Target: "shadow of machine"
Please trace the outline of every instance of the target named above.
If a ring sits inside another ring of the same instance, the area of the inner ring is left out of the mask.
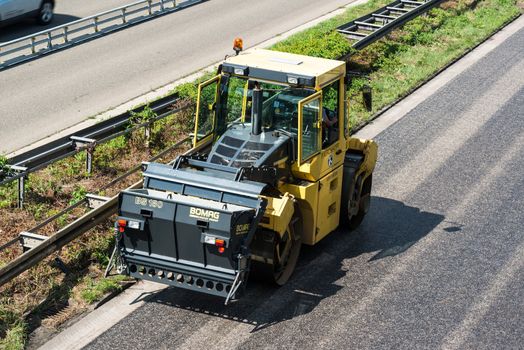
[[[400,201],[379,197],[372,197],[371,210],[359,229],[353,232],[340,231],[327,237],[315,247],[304,246],[296,269],[293,276],[287,284],[279,288],[258,281],[252,277],[243,299],[224,307],[221,299],[208,295],[172,288],[166,289],[149,297],[148,302],[159,303],[182,309],[254,325],[251,333],[310,312],[323,300],[332,296],[344,287],[336,283],[340,279],[357,271],[342,267],[344,260],[355,258],[363,254],[372,254],[371,258],[366,261],[370,264],[377,260],[395,256],[404,253],[444,220],[443,215],[423,211],[418,208],[407,206]],[[457,231],[457,227],[453,227],[450,232]]]

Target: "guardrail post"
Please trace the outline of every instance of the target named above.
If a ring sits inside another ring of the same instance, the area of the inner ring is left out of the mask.
[[[177,7],[177,0],[173,0],[173,6],[176,7]]]
[[[112,198],[91,194],[89,193],[85,195],[88,202],[88,207],[91,209],[96,209],[103,205],[103,204],[107,202]]]
[[[24,231],[20,233],[19,234],[19,241],[22,247],[24,253],[25,252],[34,248],[49,238],[48,236],[45,236],[37,234],[30,232]]]
[[[95,148],[94,143],[88,146],[86,150],[86,172],[89,174],[93,173],[92,172],[92,166]]]
[[[95,17],[94,20],[95,32],[97,33],[99,32],[98,25],[98,17]]]
[[[126,8],[123,8],[122,11],[122,18],[123,22],[121,23],[125,24],[127,23],[126,16]]]
[[[64,27],[64,42],[67,43],[68,43],[68,27],[66,27],[68,26]]]
[[[149,148],[151,135],[151,123],[145,125],[144,130],[145,140],[146,138],[145,144],[146,148]]]
[[[23,176],[18,179],[18,207],[19,209],[23,209],[25,198],[25,176]]]
[[[92,166],[96,144],[96,140],[88,138],[76,136],[71,136],[71,139],[75,148],[78,150],[84,149],[85,147],[86,153],[86,172],[91,175],[92,170]]]
[[[52,49],[52,36],[51,32],[49,32],[47,33],[48,39],[48,49]]]
[[[27,178],[27,173],[28,168],[22,166],[10,165],[9,168],[12,171],[14,171],[23,176],[18,177],[18,208],[23,209],[24,204],[25,200],[25,181]]]
[[[148,12],[150,16],[152,13],[152,0],[148,0],[147,3],[148,1]]]
[[[165,10],[164,7],[164,0],[161,0],[160,3],[161,11],[163,12]]]
[[[35,46],[35,37],[31,37],[31,48],[32,54],[35,54],[36,51]]]
[[[362,93],[364,104],[366,108],[367,111],[371,112],[372,110],[372,89],[370,85],[369,84],[365,84],[362,89]]]

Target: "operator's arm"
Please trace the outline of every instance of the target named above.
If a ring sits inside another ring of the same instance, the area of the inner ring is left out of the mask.
[[[338,117],[337,119],[336,115],[331,118],[331,120],[328,116],[325,108],[323,108],[323,122],[327,127],[331,127],[332,126],[338,122]]]

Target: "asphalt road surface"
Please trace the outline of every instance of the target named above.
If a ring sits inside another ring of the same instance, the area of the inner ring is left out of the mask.
[[[14,151],[143,94],[174,81],[212,63],[217,62],[232,52],[232,41],[237,36],[243,36],[246,48],[252,46],[321,16],[351,2],[350,0],[264,0],[214,0],[205,2],[106,36],[0,72],[0,153]]]
[[[315,349],[320,347],[333,349],[376,348],[409,349],[433,348],[456,349],[521,349],[524,341],[524,76],[524,28],[519,31],[474,65],[449,82],[376,138],[380,153],[375,175],[371,210],[357,232],[336,232],[314,247],[305,247],[295,273],[288,284],[278,289],[254,282],[249,285],[246,297],[225,308],[220,299],[171,288],[152,295],[146,303],[86,347],[91,350],[106,349],[240,348],[245,349],[276,348]]]
[[[0,43],[9,41],[47,29],[102,12],[134,2],[129,0],[92,0],[88,1],[82,0],[57,0],[55,7],[55,16],[52,23],[46,26],[37,25],[34,20],[30,19],[25,20],[0,29]]]

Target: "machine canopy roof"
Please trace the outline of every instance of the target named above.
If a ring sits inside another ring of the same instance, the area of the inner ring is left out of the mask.
[[[345,62],[340,61],[282,52],[262,49],[254,49],[241,54],[237,56],[229,57],[223,64],[223,70],[229,73],[248,76],[253,79],[257,78],[267,80],[281,82],[289,82],[289,77],[295,77],[300,78],[299,85],[318,87],[332,80],[345,74]],[[244,69],[243,74],[238,74],[239,69]]]

